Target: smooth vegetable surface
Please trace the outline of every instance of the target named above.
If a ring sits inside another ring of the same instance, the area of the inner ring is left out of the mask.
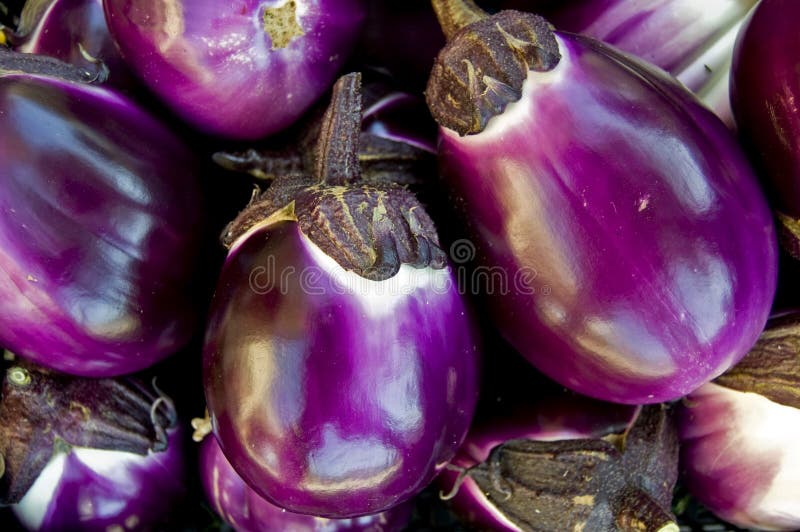
[[[103,89],[42,77],[16,74],[0,77],[0,112],[4,119],[0,139],[0,157],[5,162],[0,182],[0,342],[19,355],[64,372],[88,376],[109,376],[132,372],[149,366],[180,349],[194,332],[197,308],[192,288],[202,216],[195,160],[183,143],[162,125],[131,102]]]
[[[408,524],[412,508],[410,504],[404,504],[379,514],[347,519],[328,519],[288,512],[263,499],[247,485],[235,471],[225,457],[214,437],[210,436],[203,440],[200,452],[200,472],[206,497],[216,512],[239,532],[252,532],[276,530],[290,530],[294,532],[335,532],[340,531],[359,532],[399,532]]]
[[[759,164],[764,170],[762,175],[774,194],[776,205],[783,213],[794,218],[800,217],[800,114],[796,101],[800,94],[800,81],[797,74],[797,65],[800,60],[800,37],[793,22],[800,14],[800,5],[790,0],[762,0],[737,38],[731,81],[731,99],[737,123],[742,136],[753,150]]]
[[[170,0],[166,2],[151,0],[105,0],[104,5],[110,30],[128,64],[138,75],[175,113],[203,132],[240,139],[254,139],[274,133],[290,125],[333,83],[335,75],[346,59],[359,33],[365,10],[363,0],[291,0],[280,4],[259,0],[232,2],[225,0]]]
[[[797,443],[800,432],[800,316],[796,311],[772,319],[754,347],[738,365],[715,381],[693,392],[683,400],[680,412],[681,460],[685,484],[694,495],[714,513],[738,526],[763,530],[797,530],[800,524],[800,453]]]
[[[450,43],[453,56],[441,54],[428,87],[428,103],[442,128],[439,151],[442,170],[460,203],[482,253],[482,265],[503,272],[509,291],[493,285],[486,290],[495,324],[514,346],[547,376],[587,396],[624,403],[650,403],[678,398],[725,371],[748,352],[766,321],[776,286],[777,252],[772,217],[747,160],[726,127],[679,84],[643,63],[589,38],[551,31],[534,19],[528,27],[515,11],[501,19],[487,19],[475,24],[494,32],[494,21],[526,43],[527,62],[516,62],[517,52],[510,49],[495,64],[468,46],[472,39],[487,42],[478,29],[459,33],[462,45]],[[494,64],[506,65],[519,89],[499,82]],[[484,79],[488,93],[473,89],[468,79]],[[462,59],[472,60],[473,75]]]

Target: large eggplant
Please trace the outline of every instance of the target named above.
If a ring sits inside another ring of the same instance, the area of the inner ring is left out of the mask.
[[[197,299],[194,287],[203,217],[196,159],[179,137],[138,105],[107,89],[45,75],[20,73],[20,68],[57,69],[63,74],[72,72],[77,81],[94,74],[47,58],[8,52],[1,55],[11,73],[0,77],[0,113],[4,121],[0,136],[0,155],[5,166],[0,176],[0,341],[18,355],[64,372],[87,376],[111,376],[141,370],[177,351],[189,340],[197,324]]]
[[[339,69],[347,58],[359,34],[365,11],[364,0],[291,0],[282,3],[257,1],[231,2],[227,0],[104,0],[106,17],[111,33],[132,70],[178,115],[202,132],[239,139],[254,139],[278,132],[293,123],[331,86]]]
[[[408,190],[392,182],[374,183],[359,180],[358,147],[361,125],[359,77],[349,74],[336,83],[333,100],[321,124],[311,175],[281,176],[231,223],[224,238],[230,251],[222,271],[212,305],[204,349],[204,382],[213,428],[224,453],[238,474],[261,496],[287,510],[324,517],[344,518],[377,513],[408,500],[424,488],[453,456],[468,430],[477,399],[478,350],[476,330],[427,212]]]
[[[508,10],[489,18],[470,2],[435,1],[450,42],[438,57],[426,90],[429,106],[440,127],[440,164],[477,242],[483,269],[489,267],[504,284],[484,287],[496,324],[514,347],[551,378],[586,395],[622,403],[651,403],[678,398],[722,373],[742,358],[756,340],[767,319],[777,280],[777,247],[772,217],[749,163],[726,126],[682,86],[656,68],[590,38],[559,32],[537,16]]]

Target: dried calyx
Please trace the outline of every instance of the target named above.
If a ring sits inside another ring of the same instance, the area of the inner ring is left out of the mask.
[[[426,90],[426,98],[430,111],[439,125],[453,130],[462,135],[481,133],[491,118],[502,113],[507,105],[520,99],[524,82],[530,71],[551,71],[560,61],[559,47],[550,24],[540,16],[516,11],[503,11],[491,16],[482,11],[470,0],[431,0],[448,42],[435,61]]]
[[[2,398],[0,402],[0,462],[3,466],[0,476],[0,505],[17,503],[28,490],[55,453],[66,452],[72,447],[119,451],[145,455],[149,452],[160,452],[167,448],[167,430],[177,422],[177,417],[171,400],[158,389],[154,381],[150,387],[131,378],[97,379],[75,377],[51,371],[21,360],[15,360],[7,364],[2,384]]]
[[[737,391],[757,393],[776,403],[800,409],[800,312],[771,320],[752,349],[748,353],[737,365],[714,381],[715,383]]]
[[[306,236],[345,269],[372,280],[385,280],[396,274],[402,264],[423,267],[444,268],[447,259],[440,246],[434,225],[424,208],[410,191],[392,180],[384,182],[367,181],[362,178],[359,156],[359,143],[361,135],[361,99],[359,74],[348,74],[335,84],[331,103],[319,124],[319,131],[309,158],[302,161],[297,169],[276,177],[267,191],[254,196],[250,203],[225,230],[222,239],[225,246],[229,248],[250,229],[256,225],[286,220],[297,221]]]
[[[599,439],[581,439],[546,442],[524,439],[510,440],[494,448],[488,460],[465,472],[499,511],[522,530],[608,530],[677,532],[678,528],[670,509],[673,489],[677,478],[678,440],[671,408],[661,405],[650,405],[642,408],[638,417],[626,433]]]
[[[73,82],[92,84],[104,83],[108,79],[109,71],[105,64],[100,61],[95,62],[97,68],[93,71],[67,63],[51,57],[35,54],[26,54],[9,51],[0,46],[0,75],[13,74],[17,73],[47,76]]]

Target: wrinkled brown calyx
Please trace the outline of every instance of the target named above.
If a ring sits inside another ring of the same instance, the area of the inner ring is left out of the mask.
[[[542,72],[552,70],[560,61],[560,52],[551,25],[540,16],[516,11],[502,11],[494,15],[480,18],[473,3],[465,0],[433,0],[445,34],[449,36],[447,45],[439,54],[434,64],[425,93],[428,106],[437,123],[462,135],[476,134],[482,132],[490,119],[502,113],[508,105],[520,99],[523,85],[530,71]],[[460,6],[468,15],[458,16]]]
[[[265,192],[254,196],[250,203],[225,230],[222,237],[223,244],[229,248],[251,228],[267,220],[296,220],[306,236],[345,269],[371,280],[382,281],[395,275],[403,263],[419,268],[425,267],[442,268],[446,266],[446,256],[440,245],[434,224],[415,196],[402,185],[392,181],[367,181],[362,178],[359,151],[361,132],[361,107],[360,74],[351,74],[342,77],[335,85],[331,102],[319,124],[317,137],[308,159],[301,156],[297,173],[277,176]]]
[[[795,408],[800,408],[800,313],[796,312],[771,321],[754,346],[742,360],[730,370],[716,379],[715,383],[737,391],[757,393],[777,403]]]
[[[651,405],[642,408],[640,415],[627,433],[602,439],[583,439],[548,442],[523,439],[508,441],[492,450],[488,460],[471,469],[468,474],[497,509],[517,526],[526,531],[555,530],[571,530],[678,531],[675,519],[670,510],[672,495],[678,472],[678,440],[671,407]]]
[[[16,503],[23,497],[55,453],[66,452],[73,447],[120,451],[144,455],[165,450],[167,446],[167,429],[176,423],[177,417],[171,400],[158,389],[153,382],[152,387],[128,377],[96,379],[76,377],[54,372],[21,360],[15,360],[5,365],[0,403],[0,453],[3,469],[0,479],[0,505]]]

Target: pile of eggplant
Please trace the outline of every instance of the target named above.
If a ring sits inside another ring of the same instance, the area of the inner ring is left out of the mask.
[[[0,3],[0,486],[0,530],[79,530],[396,531],[438,530],[683,532],[694,530],[800,530],[800,186],[800,2],[793,0],[31,0]]]

